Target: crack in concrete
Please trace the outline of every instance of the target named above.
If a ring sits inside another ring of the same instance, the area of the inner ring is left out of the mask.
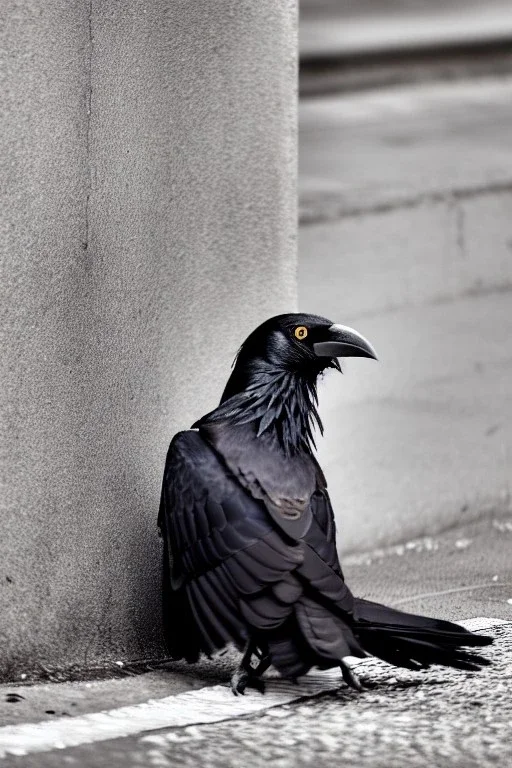
[[[489,583],[477,584],[460,587],[452,588],[444,590],[430,592],[414,595],[392,601],[394,605],[400,605],[418,600],[423,599],[478,590],[487,588],[504,587],[512,586],[512,582],[487,582]]]
[[[86,95],[86,169],[87,178],[86,187],[85,212],[85,237],[83,245],[84,251],[89,251],[90,241],[90,200],[92,189],[92,171],[90,151],[91,145],[91,125],[92,103],[92,68],[94,48],[93,37],[93,24],[92,20],[93,12],[93,0],[89,0],[88,9],[88,49],[87,72]]]
[[[348,218],[355,218],[386,213],[402,209],[414,209],[424,205],[443,204],[453,204],[454,202],[471,200],[478,197],[486,197],[492,195],[510,194],[512,190],[512,180],[505,180],[472,187],[462,187],[449,190],[434,190],[396,197],[384,201],[366,204],[348,203],[342,196],[335,193],[304,196],[300,206],[301,210],[299,218],[299,223],[301,227],[334,222]]]
[[[84,659],[83,664],[86,669],[88,665],[88,656],[91,648],[95,640],[100,637],[107,625],[112,605],[112,592],[113,594],[112,586],[110,586],[103,610],[102,610],[100,618],[88,642],[84,651]]]
[[[465,215],[463,207],[455,203],[456,240],[459,255],[463,260],[465,257],[465,252],[466,248],[465,239]]]

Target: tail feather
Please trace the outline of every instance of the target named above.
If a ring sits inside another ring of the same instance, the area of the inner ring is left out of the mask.
[[[483,635],[476,634],[455,623],[402,612],[382,605],[361,599],[356,599],[354,609],[354,633],[365,651],[392,664],[410,669],[428,668],[431,664],[436,664],[469,671],[476,671],[490,663],[485,657],[462,649],[486,646],[493,642],[493,638]]]
[[[371,655],[375,656],[392,665],[408,669],[412,671],[417,671],[428,668],[429,664],[422,663],[415,659],[411,658],[411,656],[407,651],[391,645],[385,644],[379,641],[378,637],[372,638],[365,638],[360,641],[366,652]]]

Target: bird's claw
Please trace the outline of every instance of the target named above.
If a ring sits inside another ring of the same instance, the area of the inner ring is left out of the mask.
[[[252,688],[264,694],[265,690],[265,682],[259,678],[249,674],[245,669],[239,667],[231,677],[231,689],[234,695],[244,695],[247,688]]]
[[[365,689],[365,685],[360,679],[356,673],[346,664],[342,662],[340,665],[340,668],[342,673],[343,679],[348,686],[359,692],[363,692]]]
[[[265,692],[265,683],[262,679],[254,677],[250,678],[249,677],[248,685],[256,690],[262,694],[266,693]]]
[[[231,678],[231,689],[234,695],[244,695],[247,685],[249,677],[248,673],[243,669],[238,668],[234,673]]]

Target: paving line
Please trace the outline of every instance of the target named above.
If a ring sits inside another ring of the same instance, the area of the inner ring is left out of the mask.
[[[512,586],[512,582],[487,582],[482,584],[477,584],[461,587],[452,588],[439,591],[418,594],[395,600],[393,600],[393,605],[401,605],[407,603],[413,602],[417,600],[454,594],[490,588],[501,587],[508,587]]]
[[[249,690],[245,696],[235,697],[226,685],[210,686],[134,705],[73,717],[56,718],[36,723],[27,723],[0,727],[0,759],[10,756],[25,756],[33,753],[44,752],[130,736],[160,729],[212,723],[257,714],[272,708],[338,689],[340,685],[340,675],[338,669],[321,672],[317,671],[302,678],[298,685],[281,679],[268,679],[265,695]],[[481,631],[512,622],[493,618],[479,617],[459,623],[472,631]],[[353,659],[353,664],[367,664],[370,660]]]

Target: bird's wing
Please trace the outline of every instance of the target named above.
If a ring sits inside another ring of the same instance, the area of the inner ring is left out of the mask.
[[[312,515],[312,521],[304,537],[305,549],[305,558],[299,570],[300,574],[318,593],[317,598],[321,601],[326,599],[330,602],[335,604],[338,614],[351,614],[353,610],[353,597],[345,582],[338,555],[336,540],[336,528],[334,515],[328,492],[326,479],[315,457],[311,455],[311,461],[315,469],[316,483],[315,490],[310,498],[310,507]]]
[[[315,663],[322,667],[322,660],[327,659],[326,666],[332,665],[332,659],[342,660],[345,656],[363,656],[364,653],[353,631],[354,597],[345,582],[339,561],[336,546],[334,516],[326,488],[319,486],[311,498],[312,522],[303,539],[304,547],[304,558],[296,573],[304,587],[304,592],[298,601],[295,610],[299,626],[308,646],[317,654],[318,658]]]
[[[304,547],[302,543],[289,540],[276,528],[263,503],[249,494],[232,475],[199,433],[189,431],[180,433],[173,439],[168,452],[164,476],[159,522],[164,539],[167,561],[164,565],[164,611],[166,634],[172,656],[195,660],[201,650],[209,654],[233,641],[239,645],[243,644],[251,630],[269,630],[282,624],[293,610],[293,605],[302,588],[293,573],[303,561]]]
[[[304,660],[314,658],[315,665],[342,658],[347,655],[361,655],[362,651],[351,629],[354,599],[343,578],[336,550],[334,518],[322,472],[315,459],[305,454],[288,456],[271,443],[256,438],[249,428],[232,430],[208,430],[208,437],[234,477],[252,498],[261,502],[274,524],[274,528],[287,540],[296,541],[303,549],[303,560],[289,577],[294,579],[293,606],[293,621],[282,628],[276,637],[268,638],[273,662],[284,674],[291,675],[302,673]],[[297,637],[302,644],[302,651],[295,646]]]
[[[338,555],[336,543],[336,528],[333,511],[328,493],[325,486],[320,486],[315,491],[311,498],[311,506],[313,517],[313,523],[306,536],[306,541],[329,567],[343,579],[343,575]]]

